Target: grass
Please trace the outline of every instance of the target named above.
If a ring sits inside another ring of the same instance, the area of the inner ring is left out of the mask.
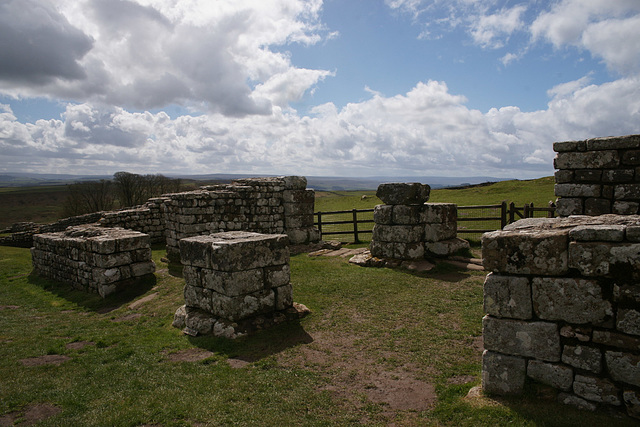
[[[28,222],[47,223],[54,222],[63,217],[63,204],[67,196],[67,187],[62,185],[56,186],[12,187],[0,188],[0,229],[6,228],[17,222],[30,221]]]
[[[171,326],[174,310],[182,304],[183,280],[168,274],[163,248],[155,247],[152,254],[158,268],[154,279],[142,284],[139,289],[115,295],[104,300],[32,274],[28,249],[0,247],[0,417],[21,421],[29,405],[50,404],[62,410],[56,416],[41,420],[41,425],[114,426],[158,425],[167,426],[208,425],[300,425],[319,426],[356,424],[457,426],[498,425],[603,425],[612,419],[562,406],[545,397],[545,391],[532,389],[528,397],[497,400],[484,397],[465,397],[472,387],[479,384],[483,273],[462,271],[443,264],[428,274],[412,274],[401,270],[361,268],[347,263],[345,259],[296,255],[290,259],[295,300],[308,306],[313,312],[306,319],[238,340],[185,336]],[[25,366],[20,360],[47,355],[66,356],[70,359],[59,365]],[[432,405],[405,408],[401,403],[432,386]],[[171,355],[194,350],[209,351],[206,358],[197,362],[171,361]],[[133,309],[129,304],[154,294],[155,298]],[[69,343],[92,343],[80,349],[69,348]],[[233,362],[242,361],[243,368],[232,369]]]

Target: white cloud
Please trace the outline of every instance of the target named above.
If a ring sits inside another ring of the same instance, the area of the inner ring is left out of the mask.
[[[502,48],[505,44],[505,38],[507,38],[514,32],[522,28],[523,23],[521,17],[528,7],[524,5],[518,5],[508,9],[503,9],[494,14],[482,15],[478,16],[471,25],[471,34],[475,42],[481,46],[487,48]]]
[[[161,108],[171,104],[180,105],[197,110],[233,116],[270,113],[273,101],[279,106],[298,99],[330,72],[322,70],[301,70],[292,65],[289,57],[271,48],[290,43],[314,44],[321,40],[327,32],[319,22],[321,0],[218,1],[186,0],[178,2],[170,0],[59,0],[53,5],[47,0],[11,0],[0,5],[0,37],[14,42],[0,45],[0,94],[16,97],[43,96],[141,109]],[[291,90],[275,95],[272,89],[285,82]],[[34,46],[30,37],[38,37]]]

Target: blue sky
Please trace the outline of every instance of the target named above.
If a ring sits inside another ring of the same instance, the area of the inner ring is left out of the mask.
[[[0,2],[0,134],[0,172],[110,174],[122,170],[140,173],[233,173],[362,176],[487,176],[531,178],[553,174],[552,142],[640,132],[640,1],[564,0],[549,1],[469,0],[272,0],[256,2],[249,0],[4,0]]]

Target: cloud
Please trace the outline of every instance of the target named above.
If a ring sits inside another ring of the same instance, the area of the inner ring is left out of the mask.
[[[0,48],[0,94],[16,97],[47,97],[145,110],[178,105],[197,111],[237,117],[256,114],[270,114],[273,105],[284,106],[289,102],[298,100],[324,77],[331,75],[329,71],[297,69],[287,55],[274,51],[274,47],[292,43],[313,44],[332,36],[319,22],[322,1],[274,0],[257,2],[228,0],[212,2],[198,0],[170,1],[94,0],[58,1],[55,7],[46,0],[12,0],[2,4],[0,37],[13,43],[3,43]],[[285,83],[290,90],[276,95],[273,90]]]
[[[15,84],[39,86],[58,79],[74,81],[86,78],[86,74],[79,62],[92,47],[93,41],[90,37],[74,26],[47,1],[25,0],[8,0],[0,3],[0,72],[0,87]]]
[[[518,5],[508,9],[504,9],[492,14],[478,16],[471,24],[471,35],[476,43],[483,47],[496,49],[504,46],[505,42],[502,38],[507,38],[515,31],[521,29],[523,24],[521,17],[528,7],[524,5]]]

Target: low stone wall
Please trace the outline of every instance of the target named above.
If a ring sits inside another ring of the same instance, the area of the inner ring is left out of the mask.
[[[290,280],[288,237],[284,235],[265,234],[237,231],[180,239],[181,261],[184,267],[185,286],[184,291],[185,305],[177,309],[173,325],[192,335],[209,334],[231,338],[241,336],[253,329],[260,328],[270,324],[283,322],[291,316],[298,318],[298,312],[293,306],[292,287]]]
[[[447,256],[462,248],[469,247],[468,242],[457,238],[457,208],[456,204],[434,203],[427,203],[430,193],[430,188],[427,184],[411,183],[390,183],[380,185],[376,194],[385,204],[376,206],[374,210],[374,224],[372,239],[370,246],[371,255],[380,258],[390,258],[404,260],[415,260],[430,256]]]
[[[168,259],[175,262],[180,261],[179,241],[184,238],[226,231],[250,231],[267,234],[287,234],[292,244],[300,244],[319,241],[319,232],[314,227],[314,191],[306,189],[306,178],[294,176],[287,177],[259,178],[234,180],[232,184],[210,186],[196,191],[166,195],[167,199],[164,203]]]
[[[144,205],[117,211],[104,212],[99,220],[100,225],[106,227],[119,227],[144,233],[149,235],[151,243],[165,243],[165,228],[166,228],[163,204],[170,199],[164,197],[150,198]]]
[[[151,252],[148,235],[129,230],[84,225],[69,228],[63,232],[38,234],[33,237],[32,260],[35,273],[52,279],[70,284],[75,288],[97,293],[105,297],[120,288],[135,285],[136,280],[155,271],[155,265],[151,258]]]
[[[640,418],[640,216],[603,215],[595,217],[580,216],[565,218],[520,220],[501,231],[486,233],[482,240],[484,267],[490,272],[484,284],[484,309],[483,330],[484,348],[482,370],[482,384],[485,392],[496,394],[516,394],[522,392],[527,378],[556,388],[559,402],[590,410],[602,407],[624,410],[633,417]]]
[[[555,178],[556,182],[555,195],[560,198],[556,204],[556,213],[561,216],[578,215],[591,215],[612,214],[632,215],[640,213],[640,135],[631,135],[618,137],[598,138],[580,141],[556,142],[553,147],[557,153],[554,163],[556,169]]]

